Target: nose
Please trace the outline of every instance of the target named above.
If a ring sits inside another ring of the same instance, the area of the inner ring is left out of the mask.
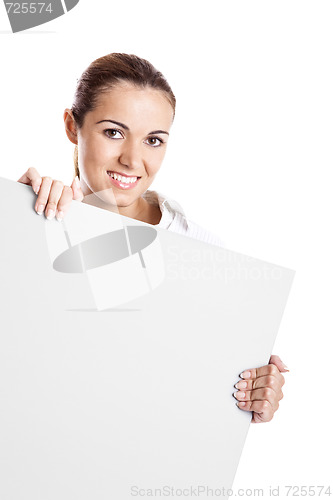
[[[123,143],[121,151],[120,150],[119,160],[121,164],[131,170],[137,170],[142,169],[143,163],[142,150],[140,144],[136,143],[132,140],[128,140]]]

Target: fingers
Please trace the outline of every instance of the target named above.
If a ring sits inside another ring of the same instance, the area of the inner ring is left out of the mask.
[[[52,179],[49,177],[42,177],[42,182],[35,205],[35,209],[38,214],[41,215],[46,207],[49,196],[52,183]]]
[[[69,208],[71,202],[73,198],[73,194],[72,190],[69,186],[65,186],[61,181],[53,180],[49,177],[43,177],[42,182],[35,205],[36,212],[40,215],[44,212],[47,218],[51,219],[56,216],[59,221],[62,220]]]
[[[286,381],[280,371],[289,371],[278,356],[271,356],[269,364],[258,368],[254,368],[246,370],[240,374],[241,380],[234,385],[239,390],[233,394],[238,401],[237,405],[242,409],[246,411],[253,411],[253,422],[259,422],[268,421],[272,419],[275,411],[279,408],[279,402],[283,397],[282,387]],[[260,409],[257,412],[256,408]]]
[[[278,378],[272,375],[266,375],[268,376],[263,376],[256,379],[242,380],[235,384],[235,388],[248,391],[251,390],[266,387],[268,387],[274,390],[278,393],[280,390],[282,394],[281,387],[284,385],[285,381],[284,377],[281,374]]]
[[[262,376],[271,375],[276,377],[282,381],[283,377],[280,372],[279,368],[274,364],[269,364],[264,366],[257,368],[248,369],[241,373],[240,377],[245,380],[258,378]]]
[[[64,186],[60,197],[58,203],[56,215],[57,220],[60,221],[62,220],[68,211],[73,198],[73,194],[72,189],[68,186]]]
[[[278,391],[278,393],[273,389],[269,387],[262,387],[264,388],[257,389],[250,391],[238,391],[234,393],[234,397],[239,401],[268,401],[271,405],[274,411],[278,410],[279,405],[279,401],[284,397],[281,390]]]
[[[73,180],[71,187],[73,192],[73,199],[78,201],[82,201],[84,197],[83,193],[80,186],[80,182],[78,176]]]
[[[37,194],[38,194],[40,187],[42,183],[42,179],[40,175],[36,169],[32,167],[30,167],[21,177],[17,182],[23,183],[29,185],[31,185],[36,195]]]
[[[265,400],[259,401],[252,401],[240,402],[236,404],[243,410],[248,411],[252,411],[253,415],[252,422],[256,423],[263,422],[268,422],[273,419],[274,414],[274,410],[272,406],[269,401]]]
[[[36,212],[40,215],[44,212],[48,219],[57,218],[57,220],[61,221],[69,209],[70,204],[73,199],[80,201],[82,201],[84,197],[78,178],[74,180],[71,187],[64,185],[61,181],[55,180],[48,176],[42,177],[35,168],[31,167],[24,173],[18,181],[27,185],[31,185],[34,191],[38,196],[36,200],[35,207]]]
[[[289,370],[287,366],[283,363],[280,357],[276,355],[272,355],[269,361],[270,364],[274,364],[278,368],[280,372],[288,372]]]

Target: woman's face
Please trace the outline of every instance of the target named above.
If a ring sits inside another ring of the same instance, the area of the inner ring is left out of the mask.
[[[81,188],[85,196],[94,193],[106,204],[115,204],[120,207],[128,207],[137,201],[150,186],[161,166],[166,150],[169,132],[173,119],[173,108],[162,92],[151,88],[139,88],[127,83],[123,83],[106,93],[101,93],[98,100],[98,104],[94,110],[86,114],[82,128],[77,131],[78,148]]]

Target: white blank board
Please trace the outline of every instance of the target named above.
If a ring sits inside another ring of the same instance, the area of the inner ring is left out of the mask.
[[[231,488],[252,415],[240,410],[232,394],[240,373],[244,369],[267,364],[281,320],[294,275],[291,270],[157,228],[164,269],[160,269],[162,280],[140,296],[112,307],[98,309],[95,302],[96,294],[86,273],[56,272],[49,237],[67,229],[67,243],[71,237],[71,228],[100,227],[101,234],[126,225],[147,225],[83,203],[73,202],[64,225],[55,220],[49,221],[33,212],[35,196],[30,187],[0,178],[1,239],[0,262],[1,291],[0,374],[0,499],[7,500],[125,500],[133,498],[135,491],[174,488],[178,498],[188,498],[187,489],[201,485],[213,488]],[[111,268],[96,285],[100,296],[119,285],[119,277],[113,280]],[[148,254],[146,265],[157,265]]]

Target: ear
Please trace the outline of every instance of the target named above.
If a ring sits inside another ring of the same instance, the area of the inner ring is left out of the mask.
[[[78,144],[77,133],[77,127],[71,109],[66,108],[64,112],[64,116],[65,130],[68,138],[72,143],[76,145]]]

